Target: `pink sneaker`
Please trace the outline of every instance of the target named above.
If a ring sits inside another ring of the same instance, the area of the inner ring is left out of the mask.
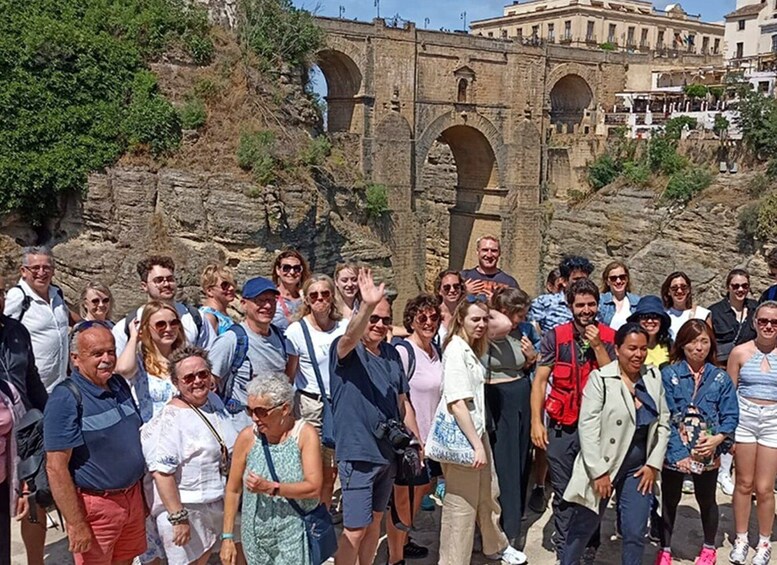
[[[695,565],[716,565],[716,550],[711,548],[703,547],[699,555],[695,561]]]
[[[667,551],[663,550],[659,550],[656,557],[655,565],[672,565],[672,560],[671,553]]]

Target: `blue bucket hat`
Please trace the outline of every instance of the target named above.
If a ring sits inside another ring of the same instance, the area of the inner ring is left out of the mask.
[[[652,314],[660,316],[661,322],[661,327],[662,331],[668,331],[671,325],[671,319],[664,309],[662,301],[658,296],[652,295],[646,295],[641,297],[634,311],[627,319],[628,322],[639,322],[639,316],[647,314]]]
[[[251,279],[250,279],[244,284],[241,295],[245,299],[252,299],[267,291],[271,291],[279,295],[278,289],[272,281],[263,277],[256,277]]]

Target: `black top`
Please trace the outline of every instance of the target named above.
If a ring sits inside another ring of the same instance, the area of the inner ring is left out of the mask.
[[[741,324],[738,322],[736,313],[732,310],[729,298],[726,297],[708,308],[711,312],[713,328],[719,348],[724,344],[732,344],[735,346],[751,340],[757,336],[753,325],[753,317],[758,303],[753,299],[745,299],[745,306],[747,310],[747,315]]]
[[[35,408],[42,411],[46,405],[48,394],[45,387],[40,378],[36,365],[30,336],[28,331],[23,324],[7,316],[0,314],[0,379],[10,381],[18,391],[26,409]]]

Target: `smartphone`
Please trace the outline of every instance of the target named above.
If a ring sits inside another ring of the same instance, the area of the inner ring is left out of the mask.
[[[703,473],[705,468],[705,464],[701,462],[697,461],[691,461],[690,463],[690,467],[691,473],[695,474],[699,474]]]

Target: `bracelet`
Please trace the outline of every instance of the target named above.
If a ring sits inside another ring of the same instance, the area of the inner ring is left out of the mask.
[[[221,534],[221,539],[224,540],[234,540],[234,535],[233,533],[229,533],[225,532]]]
[[[186,508],[182,508],[182,509],[178,511],[173,513],[169,513],[167,519],[172,525],[178,525],[188,523],[189,512]]]

